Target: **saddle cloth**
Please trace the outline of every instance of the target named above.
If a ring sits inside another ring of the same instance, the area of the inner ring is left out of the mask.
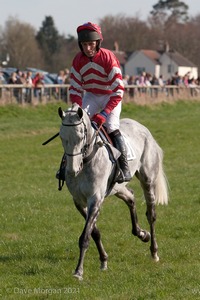
[[[136,159],[136,155],[134,150],[131,146],[126,136],[123,134],[123,136],[125,143],[127,151],[127,159],[128,161]]]

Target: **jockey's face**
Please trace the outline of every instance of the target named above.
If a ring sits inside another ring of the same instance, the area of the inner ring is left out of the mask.
[[[96,52],[97,41],[90,41],[88,42],[83,42],[81,43],[83,50],[84,54],[88,57],[92,57],[96,54],[97,50]]]

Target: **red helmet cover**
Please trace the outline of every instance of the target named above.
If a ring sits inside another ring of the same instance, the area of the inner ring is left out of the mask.
[[[99,26],[96,24],[89,22],[88,22],[84,24],[79,26],[77,29],[77,33],[80,33],[82,31],[89,30],[91,31],[95,31],[98,35],[100,40],[103,41],[103,38],[100,26]]]

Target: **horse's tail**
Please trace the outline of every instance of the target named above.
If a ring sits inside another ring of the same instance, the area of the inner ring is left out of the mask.
[[[156,204],[158,204],[167,205],[168,203],[169,194],[168,193],[168,183],[166,175],[163,168],[163,153],[162,149],[158,146],[159,164],[159,168],[157,178],[155,184],[155,194]]]

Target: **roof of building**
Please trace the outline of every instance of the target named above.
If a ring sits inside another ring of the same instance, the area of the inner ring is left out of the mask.
[[[191,67],[196,67],[196,65],[186,58],[179,53],[173,50],[170,50],[166,52],[153,50],[143,49],[142,49],[137,52],[142,52],[145,56],[152,60],[155,64],[160,64],[160,59],[161,55],[165,54],[169,56],[171,60],[173,60],[178,66]]]
[[[149,58],[156,64],[160,64],[159,59],[161,54],[157,51],[153,50],[141,49],[143,50],[140,50],[143,54]]]
[[[167,55],[179,66],[192,67],[196,67],[196,65],[176,51],[171,50],[167,52],[164,53]]]

